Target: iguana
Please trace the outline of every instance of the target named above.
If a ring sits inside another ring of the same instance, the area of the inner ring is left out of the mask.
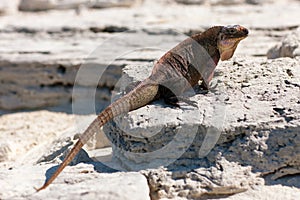
[[[208,89],[209,83],[212,80],[215,68],[218,63],[219,59],[224,60],[230,59],[233,55],[237,46],[240,41],[248,36],[248,30],[240,25],[232,25],[228,26],[214,26],[201,33],[193,35],[180,43],[161,57],[154,65],[153,71],[149,77],[135,86],[132,90],[114,102],[102,111],[79,138],[77,142],[70,152],[51,177],[45,182],[43,186],[37,189],[37,191],[44,189],[55,180],[55,179],[61,172],[73,159],[83,146],[102,126],[115,117],[123,113],[129,112],[146,105],[157,99],[162,98],[167,103],[178,105],[179,98],[182,93],[188,89],[195,86],[201,80],[204,88]]]

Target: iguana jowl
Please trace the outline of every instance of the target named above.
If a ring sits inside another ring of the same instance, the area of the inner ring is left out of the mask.
[[[118,115],[131,111],[146,105],[159,98],[163,98],[168,103],[177,104],[179,96],[186,90],[196,85],[200,79],[206,89],[213,77],[214,71],[219,59],[226,60],[232,57],[237,46],[240,41],[248,36],[248,30],[240,25],[234,25],[232,26],[216,26],[209,29],[202,33],[193,35],[182,42],[162,56],[154,66],[152,73],[148,78],[138,84],[135,88],[125,95],[114,102],[101,112],[81,136],[73,148],[52,176],[37,191],[44,189],[55,180],[60,173],[73,159],[85,143],[106,123]]]

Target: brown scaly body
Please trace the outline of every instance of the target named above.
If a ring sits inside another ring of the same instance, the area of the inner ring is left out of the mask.
[[[213,76],[214,70],[220,58],[224,60],[231,58],[240,40],[244,39],[248,34],[248,30],[240,25],[235,25],[233,26],[215,26],[200,34],[193,35],[192,37],[185,40],[169,51],[162,57],[156,63],[150,76],[139,84],[131,91],[113,103],[101,112],[82,135],[66,158],[52,176],[48,179],[44,185],[36,191],[44,189],[55,180],[60,173],[73,159],[85,143],[106,123],[115,117],[123,113],[129,112],[146,105],[159,98],[163,98],[168,103],[177,105],[179,95],[196,85],[202,79],[203,86],[207,88]]]

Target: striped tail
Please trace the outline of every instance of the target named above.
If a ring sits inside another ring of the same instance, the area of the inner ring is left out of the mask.
[[[56,178],[62,171],[74,158],[83,146],[102,126],[115,117],[121,114],[134,110],[147,104],[152,101],[157,97],[158,89],[158,84],[145,84],[145,80],[132,91],[124,96],[113,103],[100,113],[97,117],[89,126],[86,130],[80,137],[78,141],[52,176],[46,181],[44,185],[36,190],[37,192],[44,189],[53,182]]]

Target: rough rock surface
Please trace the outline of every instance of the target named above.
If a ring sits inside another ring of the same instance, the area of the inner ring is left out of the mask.
[[[19,10],[24,11],[42,11],[52,9],[55,7],[55,3],[57,3],[57,1],[45,0],[22,0],[20,1]]]
[[[16,167],[0,171],[1,183],[0,199],[15,199],[30,199],[34,200],[43,199],[107,199],[117,200],[119,199],[130,200],[142,200],[140,199],[150,200],[149,195],[149,190],[146,178],[141,174],[136,172],[126,173],[122,172],[114,173],[99,173],[102,167],[92,163],[90,164],[79,164],[73,167],[67,167],[65,171],[60,177],[51,189],[36,193],[33,187],[37,187],[43,184],[45,176],[44,177],[44,172],[48,170],[49,165],[39,166],[24,165],[21,167]],[[66,184],[69,186],[67,187],[61,187]],[[19,174],[23,174],[21,178]]]
[[[57,151],[56,147],[62,152],[65,147],[62,148],[58,145],[69,146],[63,142],[63,139],[59,139],[60,142],[50,143],[50,136],[44,143],[32,144],[31,150],[22,150],[29,153],[22,155],[18,155],[15,162],[1,162],[0,167],[1,186],[3,182],[0,192],[1,199],[46,199],[57,198],[68,199],[72,198],[77,199],[99,197],[114,199],[119,199],[121,194],[126,199],[128,194],[130,199],[147,199],[149,191],[145,178],[135,173],[111,173],[115,170],[106,167],[99,162],[90,162],[66,168],[53,185],[46,190],[39,193],[34,193],[33,187],[40,186],[45,179],[45,172],[48,177],[55,168],[54,164],[59,162],[56,156],[51,159],[46,163],[44,162],[38,165],[34,164],[41,155],[48,151],[53,152]],[[171,171],[164,169],[143,170],[141,173],[147,177],[150,185],[152,199],[167,197],[173,197],[177,199],[187,199],[187,196],[192,197],[199,195],[205,198],[205,194],[215,194],[208,198],[219,196],[217,198],[242,199],[249,198],[258,200],[267,197],[264,195],[274,196],[276,191],[276,198],[294,199],[300,194],[300,190],[296,188],[278,186],[264,186],[259,174],[253,174],[250,167],[242,167],[236,163],[227,161],[220,158],[215,166],[207,168],[196,168],[192,171]],[[3,125],[13,122],[11,126],[2,126],[1,130],[8,128],[12,131],[14,124],[22,134],[12,135],[7,131],[4,131],[2,135],[9,139],[23,140],[28,129],[27,122],[39,117],[43,117],[44,123],[37,123],[36,137],[41,137],[40,135],[47,131],[54,132],[58,132],[66,126],[74,126],[74,116],[65,115],[64,123],[58,123],[50,119],[61,119],[61,113],[41,112],[22,113],[23,118],[18,118],[18,114],[11,114],[1,118],[0,123]],[[52,140],[57,140],[58,137],[64,138],[71,133],[67,132],[52,137]],[[77,163],[89,158],[86,153]],[[88,124],[92,117],[85,119],[85,125]],[[244,193],[239,193],[245,190],[249,186],[252,188]],[[23,144],[19,142],[14,142],[14,146]],[[93,155],[93,151],[88,151],[90,156]],[[239,194],[231,196],[230,192]],[[83,121],[81,116],[78,121]],[[23,120],[26,115],[27,119]],[[180,192],[181,188],[185,189]],[[101,149],[99,149],[98,156]]]
[[[141,0],[93,0],[95,1],[91,3],[92,5],[92,7],[97,8],[101,8],[118,7],[129,7],[134,5],[140,1],[143,1]]]
[[[204,168],[197,168],[190,172],[184,171],[169,171],[165,169],[148,170],[143,172],[148,179],[148,182],[152,192],[150,197],[153,199],[161,199],[163,198],[176,199],[180,197],[190,199],[204,198],[204,196],[226,196],[246,191],[250,187],[254,188],[258,187],[264,183],[263,179],[252,173],[250,167],[242,167],[236,163],[231,163],[221,158],[217,163],[216,167]]]
[[[3,0],[1,1],[0,2],[0,16],[3,15],[12,14],[16,13],[18,4],[19,2],[19,0]]]
[[[19,5],[19,10],[24,11],[43,11],[55,9],[80,9],[80,7],[88,7],[99,8],[120,7],[126,7],[134,5],[138,1],[136,0],[85,0],[21,0],[20,4]],[[77,10],[78,15],[80,11],[81,10]]]
[[[300,28],[299,28],[296,30],[289,34],[285,37],[283,39],[280,43],[270,49],[267,53],[267,57],[271,59],[273,59],[281,57],[289,57],[293,58],[297,56],[300,56]]]
[[[196,4],[202,4],[206,1],[204,0],[174,0],[178,3],[191,5]]]
[[[230,1],[222,0],[211,0],[213,1],[208,1],[213,5],[233,5],[246,3],[255,5],[269,3],[274,1],[272,0],[261,0],[263,1],[259,0],[228,0]]]
[[[41,111],[39,112],[35,112],[30,115],[27,113],[19,113],[8,115],[4,115],[0,117],[0,128],[1,132],[0,139],[1,143],[0,148],[0,161],[16,161],[25,155],[24,153],[29,151],[39,144],[43,144],[45,145],[48,140],[54,137],[58,137],[62,132],[69,128],[70,124],[74,121],[74,117],[61,113],[58,119],[57,114],[45,111]],[[39,129],[47,125],[49,129]],[[36,123],[32,123],[33,120]]]
[[[95,116],[77,116],[45,111],[37,111],[39,112],[20,113],[1,116],[0,120],[1,140],[0,153],[1,157],[0,168],[0,199],[65,199],[100,198],[100,197],[112,199],[149,199],[149,189],[146,178],[138,173],[111,173],[116,171],[109,168],[100,163],[93,162],[88,156],[85,151],[82,151],[73,163],[77,164],[81,162],[85,162],[89,164],[81,164],[71,167],[67,167],[65,171],[56,182],[56,186],[49,190],[38,193],[35,193],[34,188],[42,185],[45,180],[45,175],[49,178],[49,173],[52,174],[56,164],[61,162],[61,156],[65,156],[66,152],[65,150],[73,144],[73,137],[75,132],[82,132]],[[103,148],[105,139],[102,134],[98,134],[97,139],[91,141],[84,149],[88,149]],[[61,184],[66,184],[70,187],[61,187]],[[101,144],[92,144],[97,141],[103,143]]]
[[[194,4],[203,4],[205,3],[216,6],[224,5],[228,6],[233,5],[242,4],[246,3],[255,5],[264,3],[268,2],[272,2],[272,0],[174,0],[177,2],[183,4],[193,5]]]
[[[114,155],[123,161],[128,168],[136,169],[145,167],[151,159],[151,166],[159,165],[165,158],[167,163],[172,163],[169,159],[179,158],[184,160],[184,166],[188,163],[187,159],[191,159],[190,165],[196,164],[195,159],[199,153],[207,157],[198,161],[200,166],[209,165],[215,161],[217,156],[220,152],[227,160],[238,162],[244,165],[252,165],[254,170],[266,173],[275,173],[276,179],[289,174],[295,174],[300,172],[300,150],[298,144],[300,139],[299,135],[300,111],[300,76],[299,59],[294,59],[287,58],[274,60],[258,59],[249,59],[245,57],[222,63],[219,68],[215,80],[217,85],[215,89],[207,94],[198,94],[190,98],[198,103],[198,108],[193,108],[183,103],[181,109],[167,108],[158,103],[150,105],[116,118],[112,123],[108,123],[104,128],[115,145]],[[150,71],[150,67],[125,69],[126,76],[124,80],[134,76],[129,82],[143,79]],[[213,147],[212,151],[206,156],[204,149]],[[215,138],[205,137],[215,133]],[[183,155],[179,154],[183,150],[188,150]],[[211,142],[211,147],[201,147],[207,145]],[[145,166],[138,163],[147,163]],[[161,147],[171,148],[166,150]],[[152,152],[147,154],[143,152]]]
[[[213,1],[208,1],[213,5],[225,5],[229,6],[227,5],[232,5],[241,4],[245,2],[244,0],[226,0],[228,1],[224,0],[211,0]]]

